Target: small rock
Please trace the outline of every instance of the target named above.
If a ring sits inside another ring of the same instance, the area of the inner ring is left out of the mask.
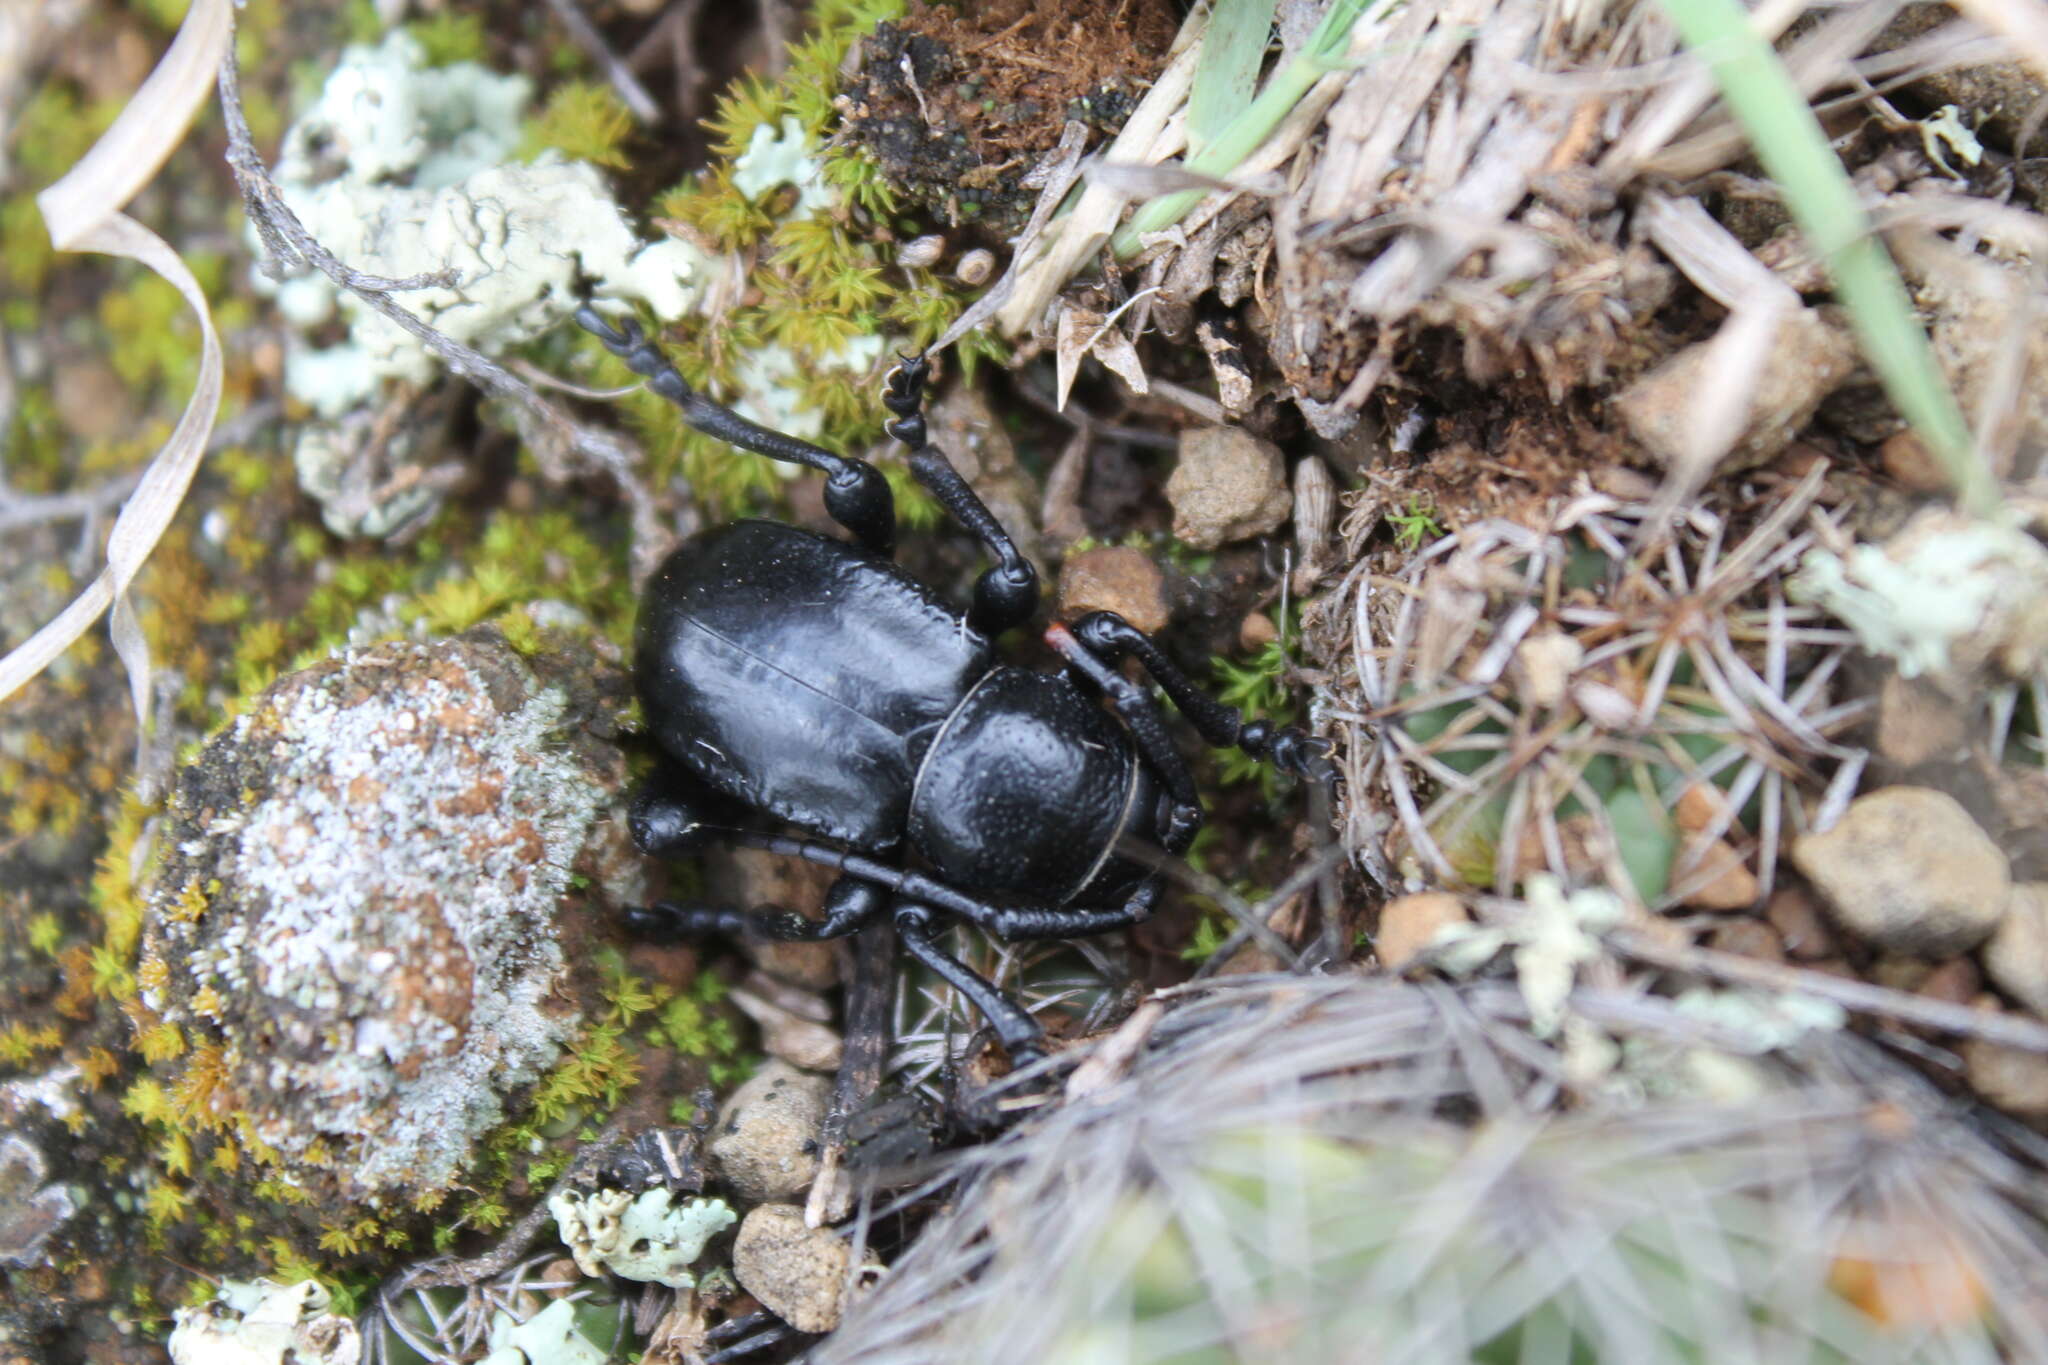
[[[837,1326],[841,1315],[841,1296],[849,1259],[849,1248],[831,1229],[806,1227],[802,1209],[793,1204],[763,1204],[749,1211],[735,1239],[732,1258],[734,1276],[745,1290],[797,1331],[814,1334],[829,1332]]]
[[[1922,980],[1916,993],[1925,998],[1954,1004],[1967,1005],[1981,994],[1981,975],[1974,960],[1966,956],[1960,956],[1939,964]]]
[[[1993,982],[2007,994],[2037,1015],[2048,1016],[2048,883],[2032,882],[2014,885],[2003,919],[1983,951],[1983,966]]]
[[[1165,489],[1174,510],[1173,535],[1195,550],[1212,550],[1226,543],[1270,533],[1285,521],[1293,504],[1279,447],[1234,426],[1184,430],[1179,441],[1179,462]]]
[[[819,1136],[829,1101],[831,1080],[807,1074],[773,1059],[727,1100],[711,1151],[729,1185],[747,1200],[758,1202],[788,1199],[805,1191],[815,1177],[819,1162]]]
[[[1728,807],[1727,797],[1719,788],[1707,782],[1696,782],[1683,789],[1673,808],[1673,819],[1679,830],[1690,836],[1712,829],[1718,835],[1732,829],[1740,829]]]
[[[769,1055],[801,1068],[823,1072],[836,1070],[843,1058],[843,1039],[839,1033],[819,1022],[801,1017],[779,1003],[735,987],[727,997],[761,1029],[764,1049]]]
[[[1469,923],[1471,914],[1457,896],[1442,892],[1427,892],[1402,896],[1389,902],[1382,908],[1374,948],[1383,966],[1393,972],[1401,971],[1425,949],[1445,925]]]
[[[1680,903],[1693,908],[1722,911],[1744,909],[1754,904],[1761,893],[1760,884],[1742,856],[1724,840],[1716,839],[1707,844],[1703,850],[1696,850],[1683,843],[1674,851],[1670,868],[1670,885],[1677,894]]]
[[[1716,925],[1707,940],[1707,947],[1766,962],[1782,963],[1785,959],[1784,945],[1776,930],[1763,921],[1749,918],[1738,918]]]
[[[1837,951],[1834,935],[1814,898],[1803,889],[1794,887],[1776,890],[1765,907],[1766,918],[1778,932],[1789,957],[1797,961],[1810,963],[1834,957]]]
[[[1928,494],[1938,494],[1947,491],[1950,482],[1947,473],[1923,443],[1911,431],[1902,431],[1885,440],[1879,450],[1880,465],[1890,477],[1909,491]]]
[[[1973,1038],[1964,1044],[1962,1051],[1970,1086],[1986,1101],[2018,1117],[2038,1120],[2048,1118],[2048,1056]]]
[[[1240,649],[1247,652],[1254,652],[1276,639],[1279,634],[1273,620],[1263,612],[1254,611],[1247,614],[1241,624],[1238,635],[1238,644]]]
[[[1893,672],[1880,684],[1876,744],[1881,756],[1903,767],[1911,767],[1953,755],[1966,744],[1968,733],[1968,708],[1927,679],[1903,677]]]
[[[1059,577],[1059,616],[1069,622],[1098,609],[1115,612],[1148,635],[1162,629],[1170,618],[1162,572],[1144,551],[1129,546],[1109,546],[1089,550],[1065,560]]]
[[[1737,441],[1718,463],[1720,472],[1740,471],[1770,461],[1807,425],[1821,401],[1853,373],[1858,360],[1852,339],[1811,309],[1789,313],[1775,335]],[[1717,359],[1712,340],[1690,345],[1632,384],[1617,400],[1617,409],[1632,434],[1658,463],[1670,468],[1690,455],[1700,420],[1701,389]]]
[[[1792,862],[1817,886],[1840,924],[1880,947],[1927,957],[1944,957],[1976,947],[1997,927],[2010,893],[2006,856],[1952,796],[1927,788],[1894,785],[1856,799],[1833,830],[1801,836],[1793,845]]]

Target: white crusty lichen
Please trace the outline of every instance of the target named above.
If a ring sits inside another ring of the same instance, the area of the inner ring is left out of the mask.
[[[468,637],[439,643],[392,642],[283,679],[183,772],[172,806],[174,850],[160,874],[145,927],[145,954],[168,968],[143,993],[147,1007],[184,1028],[212,1056],[206,1117],[279,1165],[272,1178],[374,1203],[451,1184],[481,1136],[505,1119],[504,1096],[540,1078],[578,1025],[559,988],[566,968],[554,917],[608,791],[589,765],[595,760],[561,735],[567,699],[559,688],[544,687],[501,639]]]
[[[672,239],[646,245],[635,236],[596,168],[545,154],[530,164],[512,162],[531,86],[522,76],[499,76],[467,62],[427,70],[420,45],[401,30],[376,47],[349,47],[313,108],[288,131],[275,176],[286,200],[312,235],[352,269],[393,280],[450,270],[454,283],[399,294],[403,305],[447,336],[491,354],[523,343],[561,322],[588,293],[643,301],[662,319],[678,318],[692,307],[707,258],[691,244]],[[287,388],[328,417],[367,399],[386,378],[424,383],[434,364],[417,339],[310,269],[277,286],[280,311],[304,333],[340,315],[351,327],[348,341],[322,349],[297,341],[287,355]]]
[[[1938,509],[1919,515],[1886,545],[1856,544],[1839,554],[1822,548],[1810,551],[1787,587],[1795,600],[1817,604],[1848,626],[1865,650],[1894,660],[1901,676],[1971,674],[1987,666],[2010,679],[2028,678],[2048,660],[2048,549],[2020,528],[1970,519]]]
[[[600,1189],[586,1196],[573,1190],[555,1194],[547,1201],[562,1240],[585,1275],[598,1276],[609,1273],[628,1279],[686,1290],[697,1283],[691,1268],[710,1239],[734,1223],[737,1217],[723,1200],[694,1198],[676,1207],[668,1190],[656,1186],[636,1196],[614,1189]]]
[[[196,1309],[177,1309],[167,1347],[173,1365],[355,1365],[361,1359],[361,1340],[353,1323],[346,1317],[328,1312],[332,1295],[313,1280],[287,1285],[265,1279],[249,1282],[223,1279],[212,1300]]]

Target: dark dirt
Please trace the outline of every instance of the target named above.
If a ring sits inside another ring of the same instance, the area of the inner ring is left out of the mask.
[[[957,11],[915,3],[900,24],[884,24],[862,46],[862,65],[839,102],[850,138],[875,152],[891,182],[951,226],[977,222],[1000,236],[1013,232],[1024,222],[1036,192],[1018,183],[1042,154],[1057,144],[1064,122],[1077,119],[1106,134],[1118,129],[1163,63],[1179,21],[1167,0],[1123,0],[1112,9],[1082,0],[1002,0]]]

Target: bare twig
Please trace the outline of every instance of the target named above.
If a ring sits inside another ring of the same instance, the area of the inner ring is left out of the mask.
[[[658,125],[662,120],[662,113],[658,105],[625,64],[611,49],[574,0],[548,0],[549,6],[573,40],[599,68],[634,118],[644,125]]]
[[[508,404],[522,439],[531,447],[544,472],[559,478],[580,467],[609,475],[630,507],[636,569],[651,570],[667,539],[651,495],[634,472],[641,453],[618,434],[574,422],[506,368],[428,325],[392,298],[395,289],[453,282],[438,274],[394,281],[354,271],[318,242],[291,209],[255,147],[241,104],[236,60],[231,46],[219,70],[219,88],[229,144],[226,159],[271,260],[265,268],[275,272],[311,266],[401,328],[456,373]]]
[[[1941,1001],[1864,982],[1698,946],[1675,946],[1632,930],[1616,930],[1605,937],[1609,946],[1626,957],[1653,966],[1766,989],[1810,995],[1832,1001],[1851,1011],[1984,1040],[2032,1052],[2048,1053],[2048,1025],[2012,1015]]]

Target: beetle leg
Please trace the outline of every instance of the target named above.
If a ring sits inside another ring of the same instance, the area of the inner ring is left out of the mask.
[[[794,912],[763,905],[751,912],[725,907],[659,902],[651,906],[629,907],[622,912],[626,925],[635,936],[658,942],[674,942],[697,937],[720,936],[791,942],[820,941],[844,937],[859,931],[881,911],[887,899],[883,888],[848,874],[835,882],[825,898],[823,919],[812,920]]]
[[[1162,848],[1174,856],[1186,852],[1205,819],[1199,791],[1187,762],[1175,746],[1157,702],[1150,691],[1130,681],[1079,642],[1067,628],[1056,623],[1046,630],[1045,639],[1070,667],[1098,691],[1108,696],[1138,745],[1140,753],[1166,785],[1171,807],[1156,834]]]
[[[922,904],[907,900],[896,903],[894,924],[906,951],[971,1002],[986,1018],[1014,1065],[1023,1065],[1044,1056],[1044,1033],[1036,1019],[996,986],[941,949],[934,940],[932,911]]]
[[[616,329],[588,304],[576,310],[575,320],[648,382],[646,387],[678,406],[690,427],[742,449],[826,473],[824,496],[825,510],[867,550],[886,557],[893,553],[895,532],[893,495],[882,473],[861,459],[838,455],[802,440],[755,424],[692,388],[633,319],[624,317]]]
[[[997,636],[1031,619],[1038,609],[1040,593],[1037,572],[987,507],[939,448],[929,443],[922,407],[924,385],[930,364],[923,355],[903,358],[886,379],[883,403],[896,418],[884,425],[888,434],[910,448],[908,463],[914,478],[999,561],[979,576],[967,620],[975,629],[990,636]]]
[[[1240,712],[1207,696],[1142,632],[1114,612],[1098,611],[1084,616],[1070,627],[1073,637],[1099,657],[1113,663],[1127,656],[1135,657],[1207,742],[1216,748],[1234,745],[1254,758],[1270,762],[1282,771],[1334,789],[1338,773],[1327,757],[1329,742],[1311,737],[1295,726],[1275,726],[1264,720],[1247,721]]]
[[[1134,926],[1149,918],[1163,888],[1163,878],[1156,873],[1143,879],[1122,906],[1113,908],[1059,907],[982,907],[981,913],[962,916],[1006,941],[1077,938]]]

